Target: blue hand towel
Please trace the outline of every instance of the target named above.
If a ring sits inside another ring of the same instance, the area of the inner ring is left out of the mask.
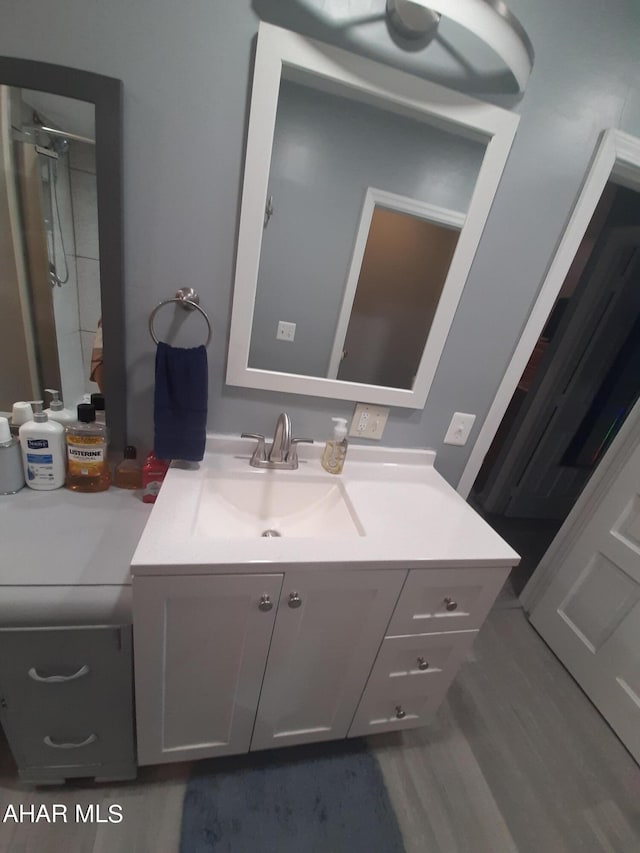
[[[204,345],[189,349],[173,347],[161,341],[157,346],[155,366],[154,423],[154,452],[157,458],[199,461],[203,459],[205,449],[208,393],[208,376],[207,353]]]

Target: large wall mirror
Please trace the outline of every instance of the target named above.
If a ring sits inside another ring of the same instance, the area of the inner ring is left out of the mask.
[[[249,123],[227,375],[228,384],[272,390],[416,408],[423,407],[517,127],[518,118],[511,113],[355,55],[266,24],[259,25]]]
[[[31,61],[0,57],[0,318],[0,412],[10,412],[15,400],[49,399],[44,389],[59,389],[68,408],[74,408],[84,394],[101,391],[105,396],[112,445],[120,449],[125,442],[126,418],[122,244],[121,84],[118,80],[78,70]]]

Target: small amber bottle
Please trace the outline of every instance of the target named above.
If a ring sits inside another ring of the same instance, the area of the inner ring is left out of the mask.
[[[123,460],[115,467],[114,478],[114,486],[126,489],[140,489],[142,486],[142,469],[140,464],[137,460],[137,451],[135,446],[129,445],[125,447]]]
[[[90,404],[79,404],[77,408],[78,422],[69,425],[66,429],[67,461],[67,474],[65,485],[68,489],[83,492],[93,492],[104,491],[109,488],[111,479],[107,459],[107,449],[106,426],[96,423],[95,407]]]

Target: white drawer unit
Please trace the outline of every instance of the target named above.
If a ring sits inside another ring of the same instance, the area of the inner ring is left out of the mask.
[[[383,642],[366,686],[387,687],[391,690],[405,682],[433,683],[447,677],[451,672],[455,672],[477,636],[477,631],[456,632],[407,636],[386,638]]]
[[[350,737],[403,728],[411,728],[425,724],[438,707],[477,635],[477,631],[456,632],[385,638],[383,642],[349,732]]]
[[[374,684],[366,688],[349,731],[349,737],[364,736],[394,730],[418,727],[427,724],[442,701],[456,672],[447,678],[425,679],[404,679],[391,686]]]
[[[23,781],[38,783],[59,783],[68,778],[92,776],[102,780],[128,779],[136,776],[133,736],[131,626],[111,626],[51,628],[0,628],[0,718]]]
[[[479,629],[509,573],[504,568],[450,569],[411,570],[410,571],[387,631],[387,636],[397,636],[410,634]]]

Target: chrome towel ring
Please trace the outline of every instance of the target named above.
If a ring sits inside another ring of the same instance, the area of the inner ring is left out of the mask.
[[[159,341],[155,334],[153,324],[157,312],[165,305],[172,303],[177,303],[185,310],[191,311],[196,310],[201,314],[207,323],[208,333],[205,346],[209,345],[212,335],[212,326],[208,316],[204,309],[199,306],[199,296],[193,288],[180,288],[173,297],[165,300],[159,303],[152,311],[150,315],[148,324],[149,332],[153,341],[157,345]]]

